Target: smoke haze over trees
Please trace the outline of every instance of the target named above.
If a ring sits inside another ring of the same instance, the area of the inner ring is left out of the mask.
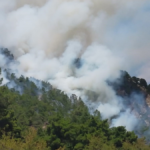
[[[64,92],[69,97],[73,94],[81,98],[89,110],[91,115],[96,110],[100,111],[102,119],[107,119],[111,127],[124,126],[129,131],[135,131],[139,137],[144,135],[148,137],[149,133],[147,128],[150,124],[149,119],[150,93],[150,85],[149,87],[150,75],[149,71],[150,61],[149,45],[150,32],[149,28],[150,24],[149,18],[150,14],[150,2],[147,0],[113,0],[32,0],[0,0],[0,57],[1,77],[3,80],[1,86],[7,85],[8,89],[13,89],[21,95],[31,90],[31,96],[38,96],[39,100],[44,92],[48,92],[52,87]],[[126,70],[129,74],[121,71]],[[28,91],[27,87],[30,87]]]

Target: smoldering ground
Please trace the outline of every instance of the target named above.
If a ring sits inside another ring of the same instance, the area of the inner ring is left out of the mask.
[[[150,73],[148,73],[149,59],[149,28],[150,23],[149,19],[150,11],[150,4],[148,0],[121,0],[123,1],[115,0],[51,0],[39,1],[33,0],[29,1],[21,0],[0,0],[0,46],[3,47],[8,48],[14,56],[15,63],[11,63],[11,65],[5,65],[5,68],[11,69],[18,76],[22,75],[48,81],[54,86],[64,91],[69,94],[73,93],[81,97],[89,107],[100,110],[103,118],[109,118],[120,113],[124,106],[120,99],[106,82],[108,79],[113,80],[119,76],[121,70],[126,70],[135,75],[145,77],[149,80]],[[134,124],[129,121],[127,127],[130,130],[134,128]],[[93,91],[90,93],[96,93],[96,98],[95,99],[94,94],[88,95],[86,91]],[[5,59],[1,59],[1,67],[3,67],[5,63]],[[74,63],[78,58],[80,61],[80,65],[78,66]],[[121,120],[120,122],[114,125],[123,125]],[[127,109],[126,114],[130,113]]]

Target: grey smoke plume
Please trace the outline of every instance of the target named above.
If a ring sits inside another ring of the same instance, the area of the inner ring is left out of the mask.
[[[103,118],[109,118],[120,113],[123,106],[119,97],[117,97],[114,91],[106,84],[106,79],[113,80],[119,76],[120,70],[127,70],[132,74],[144,77],[148,80],[150,75],[147,70],[150,63],[149,59],[150,55],[149,50],[149,39],[150,33],[149,27],[150,23],[149,19],[150,11],[150,4],[148,0],[96,0],[29,0],[0,0],[0,47],[7,47],[14,54],[16,63],[6,66],[4,61],[6,60],[0,59],[0,65],[10,69],[19,76],[22,75],[48,81],[54,86],[64,91],[69,94],[73,93],[81,97],[92,110],[92,108],[100,110]],[[114,125],[126,125],[127,129],[131,130],[135,125],[128,120],[128,126],[121,121],[117,121]],[[125,115],[120,115],[120,120],[124,118],[127,119],[126,114],[130,114],[128,110]]]

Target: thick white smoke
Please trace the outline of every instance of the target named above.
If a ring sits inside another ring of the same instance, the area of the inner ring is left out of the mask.
[[[148,68],[150,54],[149,51],[149,28],[150,23],[149,19],[150,11],[150,4],[148,0],[80,0],[0,0],[0,47],[7,47],[14,55],[17,63],[14,63],[5,67],[11,68],[15,73],[17,70],[17,74],[49,81],[54,86],[70,94],[74,92],[77,96],[81,96],[88,106],[100,110],[104,119],[119,114],[123,106],[120,99],[116,96],[114,91],[107,85],[106,80],[112,80],[119,76],[119,70],[126,70],[135,75],[143,76],[148,78],[150,75],[147,70]],[[128,126],[121,121],[117,121],[114,125],[126,125],[130,130],[135,126],[129,119]],[[124,115],[121,115],[119,119],[121,120],[121,116],[127,120],[126,114],[129,114],[128,110]],[[2,57],[0,66],[4,66],[5,62]],[[92,92],[91,96],[87,95]],[[94,94],[97,95],[95,100]]]

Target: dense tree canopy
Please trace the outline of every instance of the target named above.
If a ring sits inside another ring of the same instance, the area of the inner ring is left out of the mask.
[[[31,80],[22,76],[20,78],[16,78],[14,74],[8,74],[8,78],[12,81],[6,86],[1,86],[0,89],[0,149],[7,150],[11,149],[14,150],[55,150],[57,149],[74,150],[130,150],[140,149],[146,150],[150,148],[149,146],[145,144],[145,139],[138,139],[136,135],[132,132],[126,131],[124,126],[110,128],[107,120],[101,120],[100,112],[96,110],[92,115],[89,112],[87,107],[80,98],[78,98],[73,94],[70,98],[63,92],[59,90],[54,88],[48,83],[41,81],[35,81],[39,83],[40,87],[39,87]],[[10,84],[16,85],[12,88],[10,88]],[[142,84],[145,85],[145,83],[142,79]]]

